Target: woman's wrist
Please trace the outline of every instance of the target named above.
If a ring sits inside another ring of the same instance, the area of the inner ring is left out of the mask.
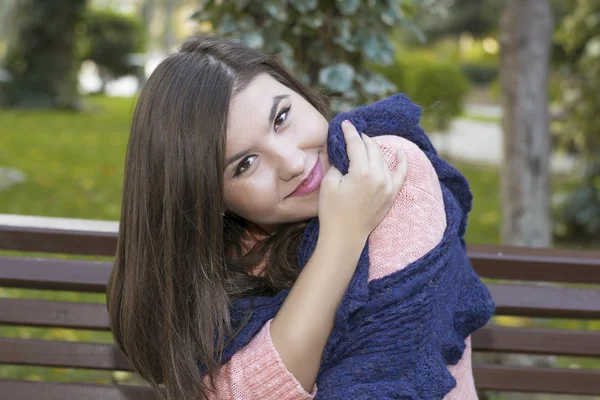
[[[347,230],[345,231],[340,228],[321,228],[317,242],[317,248],[321,247],[333,250],[334,251],[337,249],[342,252],[348,251],[352,254],[357,253],[359,256],[364,247],[370,233],[364,233],[354,230]]]

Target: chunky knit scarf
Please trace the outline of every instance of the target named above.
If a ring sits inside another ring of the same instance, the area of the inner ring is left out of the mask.
[[[393,274],[368,282],[369,253],[367,244],[362,253],[354,276],[336,312],[334,328],[325,347],[317,380],[317,399],[441,399],[457,384],[446,366],[455,364],[462,358],[466,337],[487,323],[495,309],[490,294],[473,270],[467,257],[463,236],[467,226],[467,214],[471,208],[472,196],[466,179],[454,168],[440,158],[422,129],[418,126],[421,109],[401,94],[383,100],[336,116],[329,127],[328,148],[330,163],[346,174],[349,164],[340,122],[347,119],[368,136],[389,135],[401,136],[417,144],[433,164],[440,181],[446,210],[447,228],[440,243],[423,257]],[[252,339],[268,320],[276,315],[289,291],[285,290],[271,297],[250,297],[238,300],[232,305],[232,316],[235,327],[252,311],[249,321],[226,348],[222,361],[226,362]],[[298,254],[300,269],[306,264],[315,248],[319,231],[319,221],[315,217],[307,225]]]

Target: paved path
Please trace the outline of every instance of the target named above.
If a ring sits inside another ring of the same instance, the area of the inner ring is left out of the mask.
[[[429,135],[434,145],[440,153],[444,153],[450,156],[474,162],[496,165],[501,165],[503,156],[503,135],[499,124],[493,123],[481,122],[465,119],[457,119],[452,124],[448,132],[444,133],[432,133]],[[556,154],[552,157],[551,164],[553,172],[565,172],[571,170],[575,165],[575,160],[571,157]]]

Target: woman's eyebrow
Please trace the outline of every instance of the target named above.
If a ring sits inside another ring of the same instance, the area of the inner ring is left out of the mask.
[[[275,117],[275,114],[279,105],[282,100],[291,97],[287,94],[278,95],[273,97],[273,103],[270,112],[268,121],[268,125],[270,128],[271,123]],[[232,163],[241,158],[254,151],[256,149],[253,147],[250,148],[237,153],[232,156],[227,158],[225,162],[225,169],[227,169]]]
[[[226,169],[233,163],[240,158],[241,158],[254,151],[256,147],[252,147],[237,153],[232,156],[227,158],[225,164],[225,169]]]
[[[269,126],[275,117],[275,114],[277,110],[279,103],[284,99],[289,97],[289,95],[285,94],[281,95],[278,95],[273,97],[273,102],[270,113],[268,122]]]

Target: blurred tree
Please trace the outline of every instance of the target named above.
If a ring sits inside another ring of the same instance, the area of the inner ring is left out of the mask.
[[[148,47],[152,47],[152,41],[153,37],[152,32],[152,23],[156,9],[156,0],[142,0],[139,4],[140,20],[147,39]]]
[[[0,57],[1,59],[4,50],[2,47],[5,42],[5,36],[8,32],[9,20],[14,2],[14,0],[0,0]]]
[[[67,1],[51,0],[19,0],[15,4],[8,44],[4,66],[12,79],[1,86],[3,105],[11,107],[44,108],[60,108],[73,109],[78,108],[77,76],[79,65],[77,54],[77,44],[82,32],[86,0],[71,0]]]
[[[399,91],[410,97],[412,101],[421,106],[424,110],[421,119],[421,124],[426,131],[447,131],[453,119],[462,114],[464,101],[470,89],[470,83],[457,65],[437,59],[428,53],[416,50],[402,50],[396,57],[395,63],[389,66],[368,65],[374,70],[381,73],[395,85]]]
[[[229,36],[252,47],[261,49],[270,54],[278,54],[286,65],[305,83],[321,87],[332,96],[332,106],[334,110],[347,109],[360,103],[384,97],[396,89],[393,85],[381,75],[366,68],[366,62],[387,65],[394,63],[394,47],[389,38],[393,27],[408,26],[412,15],[424,0],[388,0],[384,1],[334,0],[323,1],[311,0],[291,0],[284,2],[277,0],[203,0],[201,8],[193,15],[205,29],[212,29],[216,34]]]
[[[176,42],[175,28],[173,22],[175,12],[180,4],[180,0],[162,0],[163,12],[163,34],[162,36],[164,41],[163,45],[163,49],[168,52],[172,50]]]
[[[584,236],[600,236],[600,2],[596,0],[579,0],[574,3],[574,10],[563,22],[556,36],[559,43],[562,44],[571,61],[567,66],[568,77],[564,82],[560,104],[561,112],[566,117],[553,123],[553,129],[558,135],[560,145],[570,145],[581,158],[580,179],[582,185],[567,196],[561,204],[558,216],[561,220],[563,234],[572,238],[580,238]]]
[[[550,214],[550,144],[548,102],[548,81],[550,54],[553,26],[552,10],[549,0],[506,0],[500,23],[500,75],[501,97],[504,114],[502,121],[504,136],[504,165],[502,179],[503,211],[502,239],[505,244],[533,247],[546,247],[551,245],[552,229]]]
[[[482,38],[488,36],[493,36],[498,32],[499,20],[498,16],[504,7],[505,0],[433,0],[431,6],[421,8],[421,12],[417,14],[415,20],[430,42],[445,36],[458,36],[463,33],[468,33],[477,38]],[[572,0],[550,0],[555,23],[559,21],[566,16],[572,7]]]
[[[506,0],[500,19],[499,33],[500,49],[500,88],[503,113],[502,121],[504,158],[501,179],[502,203],[502,220],[501,239],[504,244],[531,247],[552,247],[552,225],[550,209],[551,186],[550,181],[551,136],[549,131],[548,90],[554,20],[550,0]],[[528,355],[497,355],[499,364],[553,366],[556,361],[551,357],[539,357],[534,361]],[[510,396],[515,400],[542,400],[547,397],[543,395],[517,393]],[[542,323],[534,320],[533,325]]]
[[[432,41],[445,36],[458,36],[463,33],[468,33],[477,38],[485,37],[497,31],[498,23],[498,16],[503,6],[503,1],[495,0],[436,0],[432,7],[424,7],[422,12],[418,15],[416,21],[429,41]]]
[[[145,50],[145,33],[140,21],[135,17],[123,14],[107,9],[100,10],[90,9],[86,14],[86,43],[83,57],[93,61],[97,64],[102,82],[100,93],[104,93],[106,84],[109,80],[132,74],[137,74],[143,67],[143,58],[142,54]]]

